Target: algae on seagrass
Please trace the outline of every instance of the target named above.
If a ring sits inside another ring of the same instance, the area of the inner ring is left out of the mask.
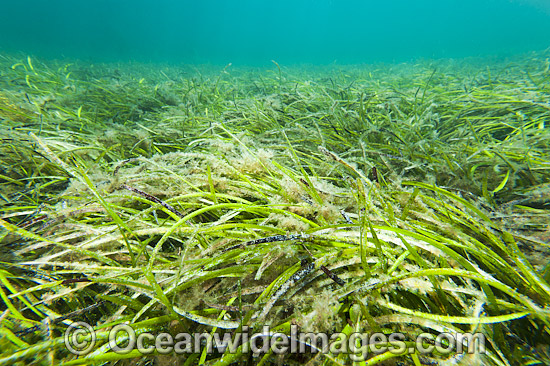
[[[548,233],[549,131],[548,70],[543,61],[549,55],[537,54],[507,63],[445,61],[394,66],[283,68],[263,70],[203,67],[201,72],[168,66],[155,70],[139,65],[83,65],[3,57],[0,84],[2,214],[0,292],[2,298],[0,364],[21,364],[33,360],[38,363],[97,364],[138,357],[137,363],[229,364],[251,359],[259,363],[350,364],[350,355],[333,352],[253,356],[244,352],[141,356],[136,350],[124,356],[111,351],[106,342],[108,330],[126,321],[138,332],[228,332],[246,325],[258,331],[264,323],[286,334],[294,323],[304,332],[406,333],[408,343],[420,332],[480,332],[487,337],[486,354],[408,354],[408,350],[367,355],[367,364],[483,364],[548,363]],[[71,322],[82,320],[96,328],[98,343],[89,354],[77,358],[65,350],[62,333]]]

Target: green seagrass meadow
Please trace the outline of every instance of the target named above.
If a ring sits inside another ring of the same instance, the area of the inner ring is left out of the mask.
[[[550,51],[508,59],[424,60],[415,63],[344,66],[286,66],[275,62],[261,69],[234,65],[173,66],[46,61],[34,57],[0,55],[0,365],[452,365],[550,365]],[[332,349],[319,352],[310,344],[302,354],[251,353],[244,350],[170,354],[115,353],[109,348],[108,333],[117,324],[130,324],[137,333],[185,332],[236,333],[245,326],[259,333],[264,325],[288,335],[293,324],[302,332],[406,334],[404,349],[369,353],[364,362]],[[485,353],[409,352],[418,333],[479,333],[485,336]],[[64,344],[64,331],[78,320],[88,323],[96,330],[96,344],[87,354],[73,355]]]

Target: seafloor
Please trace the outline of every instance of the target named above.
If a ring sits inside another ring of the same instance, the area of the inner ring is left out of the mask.
[[[109,347],[108,332],[117,324],[128,323],[138,332],[206,332],[222,334],[269,325],[271,330],[289,334],[292,324],[302,332],[381,334],[403,333],[406,347],[398,348],[383,342],[366,354],[367,365],[550,365],[550,270],[549,264],[550,212],[550,52],[541,52],[504,59],[426,60],[413,63],[345,66],[287,66],[274,63],[264,68],[207,65],[109,64],[47,60],[24,56],[0,55],[0,365],[57,364],[219,365],[238,364],[353,364],[353,354],[332,348],[319,353],[310,343],[304,353],[259,353],[203,350],[197,353],[116,353]],[[457,352],[447,340],[448,351],[419,352],[410,347],[418,334],[478,333],[485,337],[485,350],[468,354]],[[63,335],[68,326],[81,320],[95,328],[96,344],[80,355],[70,354]]]

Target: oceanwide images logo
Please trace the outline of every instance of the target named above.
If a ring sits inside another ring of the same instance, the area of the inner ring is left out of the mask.
[[[172,334],[164,332],[155,334],[147,332],[143,329],[135,329],[126,324],[115,325],[105,336],[105,331],[100,338],[91,326],[84,322],[75,322],[69,326],[64,335],[65,345],[70,352],[77,355],[85,355],[93,351],[99,338],[106,343],[111,351],[121,354],[126,354],[135,350],[144,355],[156,352],[160,354],[178,354],[207,352],[208,353],[243,353],[264,354],[270,352],[275,354],[314,353],[349,354],[353,361],[365,361],[369,355],[391,352],[396,354],[419,353],[428,354],[436,351],[443,354],[485,353],[485,336],[480,333],[441,333],[437,335],[430,333],[423,333],[412,339],[401,333],[386,334],[382,333],[335,333],[331,334],[323,333],[299,332],[297,326],[292,325],[290,335],[271,331],[268,326],[263,326],[262,331],[251,334],[249,328],[245,326],[241,332],[229,333],[182,333]]]

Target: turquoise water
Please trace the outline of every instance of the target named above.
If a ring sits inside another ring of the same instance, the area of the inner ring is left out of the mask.
[[[231,1],[213,0],[189,1],[99,0],[75,1],[62,0],[46,1],[4,1],[0,15],[0,51],[59,58],[77,58],[93,61],[137,61],[261,65],[270,63],[272,59],[284,64],[301,64],[400,62],[423,58],[450,58],[476,56],[507,56],[511,54],[545,49],[550,46],[550,0],[505,0],[393,1],[327,0]]]

